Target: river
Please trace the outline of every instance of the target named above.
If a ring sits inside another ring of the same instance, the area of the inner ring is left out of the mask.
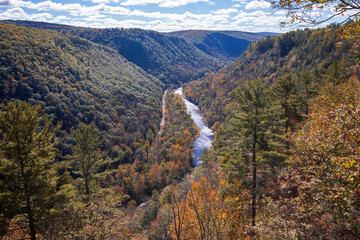
[[[181,88],[176,89],[175,94],[177,94],[181,96],[186,106],[187,110],[190,115],[192,119],[199,128],[200,130],[200,136],[196,139],[194,140],[193,157],[195,167],[196,167],[200,166],[201,162],[200,158],[202,155],[202,151],[205,149],[210,149],[212,145],[213,137],[213,133],[211,129],[210,130],[206,124],[205,124],[203,116],[201,114],[199,107],[187,100],[184,95],[182,90],[182,86]]]

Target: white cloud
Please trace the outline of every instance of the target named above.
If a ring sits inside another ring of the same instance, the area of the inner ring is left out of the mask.
[[[212,13],[217,14],[228,14],[235,13],[239,12],[239,10],[232,8],[228,8],[230,9],[220,9],[212,12]]]
[[[56,21],[60,21],[68,20],[72,19],[66,16],[62,15],[63,16],[58,16],[53,19]]]
[[[125,15],[131,11],[123,7],[117,7],[109,6],[103,3],[97,5],[91,6],[87,6],[79,4],[80,3],[65,4],[53,2],[49,0],[43,2],[35,3],[29,1],[15,0],[9,0],[9,6],[27,8],[39,11],[48,11],[63,12],[68,13],[73,16],[89,16],[100,13],[105,13]]]
[[[184,6],[193,3],[197,3],[202,2],[211,3],[211,1],[209,0],[127,0],[120,3],[120,4],[124,6],[142,6],[150,4],[155,4],[159,6],[160,7],[174,8],[175,7]],[[107,0],[102,0],[104,1],[106,1]],[[100,1],[102,1],[101,0],[97,0]]]
[[[232,18],[235,19],[239,19],[251,17],[256,17],[268,15],[266,13],[260,10],[257,11],[251,12],[246,12],[242,11],[237,15],[234,17]],[[271,18],[271,16],[269,16],[269,21]]]
[[[17,8],[12,8],[8,9],[0,14],[0,19],[11,19],[16,20],[20,19],[24,20],[43,21],[48,21],[48,20],[53,18],[53,16],[49,13],[29,14],[26,13],[22,8],[16,7]]]
[[[140,6],[133,10],[122,4],[122,6],[118,5],[110,4],[119,0],[87,0],[87,4],[78,2],[70,3],[52,2],[56,0],[47,0],[35,3],[27,0],[0,0],[0,6],[5,6],[5,8],[0,8],[0,19],[24,19],[57,23],[78,26],[102,28],[109,27],[122,27],[126,28],[133,27],[163,31],[170,31],[192,29],[227,30],[258,31],[275,31],[279,32],[278,22],[284,18],[279,12],[274,15],[267,15],[264,10],[252,10],[242,11],[238,8],[218,9],[214,8],[214,11],[199,13],[189,12],[180,13],[176,11],[166,12],[162,8],[156,11],[144,12]],[[120,0],[120,3],[137,4],[143,3],[146,5],[151,3],[155,4],[159,7],[173,7],[198,2],[204,2],[211,3],[210,0],[126,0]],[[26,13],[28,8],[32,13],[37,10],[38,14],[30,14]],[[235,4],[244,4],[244,1],[238,0]],[[88,3],[91,1],[98,2],[94,4]]]
[[[20,0],[0,0],[0,7],[19,7],[17,6],[22,5],[26,2],[24,2]]]
[[[268,2],[260,0],[261,1],[256,0],[254,1],[252,1],[248,3],[245,7],[245,9],[249,10],[250,9],[264,9],[272,7],[270,6],[272,5]]]
[[[210,3],[212,3],[208,0],[164,0],[163,3],[159,4],[160,7],[167,7],[171,8],[175,7],[184,6],[188,4],[195,3],[203,2]]]
[[[9,0],[12,2],[11,4],[19,8],[23,7],[40,11],[50,12],[48,11],[62,12],[70,14],[70,16],[78,16],[76,17],[86,16],[88,17],[95,16],[98,18],[103,18],[105,14],[110,14],[115,16],[142,17],[156,19],[160,19],[181,21],[192,20],[190,19],[196,20],[200,22],[204,21],[223,21],[228,19],[230,17],[223,13],[228,12],[234,12],[238,10],[221,11],[216,14],[195,14],[188,12],[182,14],[174,13],[150,12],[146,12],[138,10],[131,11],[127,8],[116,6],[110,6],[102,3],[97,5],[91,6],[87,6],[81,5],[77,3],[69,4],[65,4],[57,3],[50,1],[46,1],[38,3],[34,3],[20,0]],[[19,13],[16,15],[20,18],[23,13]]]
[[[27,15],[22,8],[12,8],[5,11],[0,14],[0,19],[21,19],[25,16],[27,16]]]
[[[245,31],[260,32],[284,32],[288,30],[289,29],[281,29],[279,25],[279,21],[283,21],[287,18],[286,17],[285,15],[270,15],[267,13],[261,10],[257,10],[257,11],[248,12],[242,11],[234,17],[232,19],[231,26],[241,26],[240,28]]]
[[[275,15],[286,15],[287,13],[287,11],[283,10],[279,10],[272,13]]]
[[[137,6],[142,5],[140,6],[151,4],[160,4],[165,0],[127,0],[120,3],[120,4],[124,6]]]
[[[118,0],[90,0],[94,3],[117,3],[120,1]]]
[[[9,0],[14,2],[17,7],[24,7],[40,11],[50,11],[63,12],[68,13],[73,16],[88,16],[95,15],[100,13],[104,13],[122,15],[128,15],[131,11],[126,8],[122,7],[115,7],[106,5],[102,3],[97,5],[91,6],[87,6],[81,5],[77,3],[68,4],[56,3],[48,0],[43,2],[37,3],[27,2],[19,0]]]
[[[101,3],[97,5],[89,6],[82,5],[78,3],[66,4],[59,3],[53,2],[49,0],[42,2],[37,3],[33,3],[29,1],[15,0],[7,0],[9,6],[18,7],[23,7],[40,11],[48,11],[65,12],[69,13],[73,16],[90,16],[94,14],[101,13],[113,14],[127,16],[143,16],[153,18],[166,18],[170,16],[180,16],[180,14],[175,14],[155,12],[149,13],[137,10],[131,11],[125,7],[115,6],[111,6]],[[199,2],[211,2],[208,0],[145,0],[146,2],[153,2],[157,1],[159,4],[159,6],[166,7],[170,7],[181,6],[178,4],[185,4]],[[134,1],[143,2],[144,0],[127,0],[130,1]],[[193,17],[196,15],[194,13]],[[188,13],[183,14],[187,15]]]

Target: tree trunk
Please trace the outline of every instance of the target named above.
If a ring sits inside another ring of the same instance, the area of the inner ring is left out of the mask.
[[[28,193],[28,188],[27,185],[25,189],[26,193],[26,206],[29,223],[30,233],[31,240],[36,240],[36,236],[35,221],[31,205],[31,202],[30,197]]]
[[[86,175],[85,178],[85,182],[86,194],[89,195],[90,195],[89,184],[88,175]]]
[[[257,135],[257,128],[256,124],[255,124],[253,136],[253,144],[252,151],[253,155],[252,157],[253,173],[252,192],[252,226],[255,226],[256,222],[255,223],[256,213],[256,196],[257,176],[256,157],[256,153]]]
[[[35,221],[32,206],[31,208],[31,203],[29,185],[29,181],[25,173],[25,165],[22,157],[21,156],[21,146],[18,133],[16,130],[17,149],[16,148],[18,157],[20,163],[21,173],[26,199],[26,209],[28,217],[30,233],[31,240],[36,240],[36,234]]]
[[[289,131],[290,125],[290,117],[291,117],[289,104],[287,99],[286,98],[284,105],[284,114],[286,119],[285,124],[285,133],[286,135]],[[291,150],[290,149],[290,142],[287,140],[285,140],[286,148],[287,151]]]

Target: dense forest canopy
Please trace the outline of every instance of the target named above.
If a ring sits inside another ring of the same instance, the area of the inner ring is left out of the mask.
[[[78,36],[111,48],[117,51],[129,61],[137,65],[146,71],[159,79],[164,83],[173,83],[177,84],[196,79],[203,76],[206,72],[218,70],[223,64],[220,60],[207,54],[189,42],[181,38],[173,36],[169,36],[159,32],[140,29],[125,29],[115,28],[101,29],[74,27],[63,25],[43,23],[39,22],[21,21],[5,21],[5,22],[24,26],[55,30]]]
[[[355,14],[353,21],[344,25],[334,24],[315,30],[305,29],[267,37],[232,31],[187,31],[167,34],[137,29],[95,29],[22,21],[0,22],[0,98],[2,102],[0,116],[0,236],[5,239],[274,239],[360,239],[360,147],[360,98],[358,37],[356,28],[358,20]],[[191,118],[181,97],[175,93],[173,83],[183,83],[185,97],[199,105],[214,133],[213,147],[203,152],[201,166],[194,169],[193,158],[194,141],[201,131]],[[338,1],[274,1],[272,6],[281,8],[303,7],[305,13],[317,6],[333,6]],[[242,52],[246,37],[248,47],[235,62],[216,72],[222,62],[229,61]],[[357,1],[340,1],[336,11],[343,12]],[[229,44],[237,45],[229,51]]]
[[[243,53],[251,42],[266,37],[270,33],[253,33],[237,31],[186,31],[162,33],[140,29],[125,29],[121,28],[105,29],[97,29],[29,21],[16,21],[6,20],[2,22],[23,26],[54,30],[75,35],[114,49],[129,61],[139,66],[149,73],[160,79],[164,83],[178,83],[191,81],[204,76],[205,73],[219,70],[223,65],[235,60]]]
[[[196,103],[198,103],[205,113],[209,124],[213,126],[217,122],[222,122],[227,114],[227,110],[231,111],[233,100],[231,92],[235,88],[240,85],[241,82],[255,78],[259,78],[267,84],[271,84],[286,73],[290,73],[301,83],[306,78],[311,78],[315,82],[309,82],[310,86],[299,85],[302,91],[313,91],[324,83],[325,79],[332,79],[332,81],[343,81],[339,79],[350,77],[353,71],[352,66],[356,67],[357,55],[351,52],[353,40],[349,39],[340,45],[338,44],[340,40],[339,35],[343,30],[343,26],[332,25],[327,28],[316,30],[309,30],[309,29],[293,31],[279,36],[268,37],[253,43],[235,63],[221,70],[216,74],[208,74],[203,81],[190,82],[185,88],[185,92],[190,99]],[[304,89],[311,87],[312,89]],[[225,114],[218,114],[221,112]]]
[[[191,30],[187,31],[180,31],[167,33],[167,35],[176,36],[183,38],[192,43],[198,48],[203,51],[209,55],[214,57],[226,63],[236,60],[247,48],[251,42],[266,37],[266,34],[256,33],[251,33],[236,31],[217,31],[195,30]]]
[[[359,210],[357,206],[360,199],[358,189],[360,179],[357,173],[360,161],[356,154],[358,145],[357,134],[359,72],[358,67],[359,54],[354,49],[354,38],[342,39],[341,35],[347,27],[333,24],[326,28],[315,30],[299,30],[260,40],[252,44],[236,62],[214,74],[209,74],[202,80],[186,84],[185,94],[200,106],[205,113],[208,122],[216,132],[216,138],[211,149],[204,157],[207,166],[217,170],[220,165],[224,179],[228,184],[228,201],[233,201],[233,188],[237,189],[235,196],[243,202],[236,206],[247,206],[241,211],[241,217],[246,220],[227,234],[227,239],[233,238],[232,232],[243,233],[239,238],[274,239],[359,239]],[[219,194],[224,194],[224,189],[218,185],[215,191]],[[210,234],[214,232],[209,229],[204,232],[198,227],[199,233]],[[205,220],[197,217],[199,224]],[[184,234],[184,238],[191,235]]]
[[[158,132],[161,114],[161,96],[163,85],[160,81],[143,70],[125,59],[114,50],[88,41],[72,35],[60,34],[56,32],[30,28],[20,27],[8,24],[1,24],[1,67],[0,71],[1,79],[1,91],[0,95],[2,102],[6,103],[18,100],[23,100],[34,105],[40,105],[45,112],[54,119],[54,123],[61,123],[60,140],[56,147],[61,151],[56,157],[63,159],[72,152],[73,138],[70,134],[77,126],[80,121],[87,124],[94,122],[101,136],[99,148],[117,164],[131,162],[136,158],[135,153],[142,149],[148,135]]]

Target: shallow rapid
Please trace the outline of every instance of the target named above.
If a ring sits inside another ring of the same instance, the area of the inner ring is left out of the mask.
[[[186,106],[188,112],[191,116],[192,119],[195,123],[200,129],[200,136],[196,139],[194,141],[193,155],[193,159],[195,167],[198,167],[203,162],[199,159],[202,155],[202,151],[205,149],[210,149],[212,145],[213,138],[213,134],[212,130],[207,127],[204,121],[204,119],[202,115],[201,115],[199,107],[187,100],[184,95],[182,90],[182,86],[181,88],[176,89],[175,93],[181,96]]]

